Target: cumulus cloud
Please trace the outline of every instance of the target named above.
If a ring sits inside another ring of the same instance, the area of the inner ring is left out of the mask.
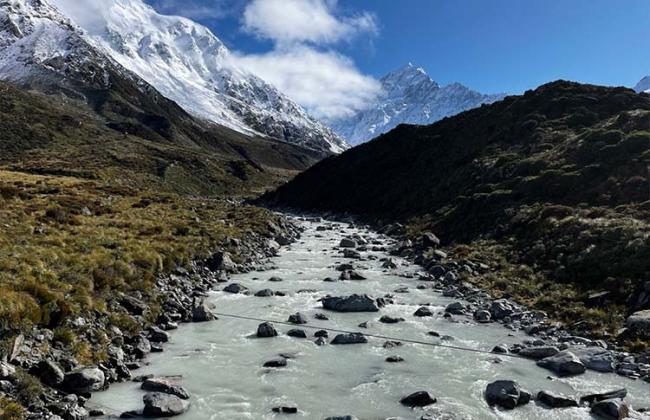
[[[333,12],[336,7],[336,1],[316,0],[254,0],[249,3],[244,12],[243,19],[243,27],[246,31],[259,37],[273,40],[279,43],[296,42],[331,43],[346,39],[364,32],[376,33],[377,29],[376,17],[368,12],[363,12],[355,16],[336,17]]]
[[[371,77],[361,74],[351,59],[333,50],[336,43],[350,41],[361,34],[374,35],[379,31],[375,15],[365,11],[352,15],[344,16],[339,14],[336,0],[253,0],[247,5],[242,18],[242,28],[248,33],[274,42],[274,48],[267,53],[235,56],[238,62],[273,85],[310,111],[314,116],[327,120],[348,116],[367,107],[380,91],[380,84]]]
[[[306,108],[315,116],[326,120],[347,116],[367,106],[368,102],[374,98],[379,91],[380,87],[377,81],[360,73],[349,58],[331,51],[322,52],[306,46],[296,46],[289,49],[277,49],[265,54],[241,56],[237,57],[240,63],[273,85]]]

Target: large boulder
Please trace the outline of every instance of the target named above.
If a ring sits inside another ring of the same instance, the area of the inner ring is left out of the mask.
[[[64,381],[65,375],[62,369],[59,365],[52,361],[48,360],[43,360],[38,364],[36,374],[41,380],[45,384],[49,386],[55,387],[59,385]]]
[[[596,402],[602,401],[610,399],[624,399],[627,394],[627,389],[623,388],[618,389],[606,392],[590,394],[580,397],[580,405],[585,404],[592,405]]]
[[[322,299],[322,304],[325,309],[327,309],[338,312],[375,312],[379,311],[379,308],[374,300],[367,295],[362,295],[354,294],[347,297],[331,297],[329,296]]]
[[[589,369],[601,372],[614,372],[614,367],[615,359],[613,354],[611,351],[597,347],[588,347],[586,348],[572,348],[571,351],[577,356],[587,369]]]
[[[143,396],[144,408],[142,413],[143,417],[153,418],[164,417],[171,417],[185,413],[190,408],[190,402],[182,399],[174,395],[161,393],[150,393]]]
[[[591,407],[591,414],[599,418],[606,420],[622,420],[628,417],[630,410],[628,405],[620,399],[613,398],[594,403]]]
[[[103,371],[95,367],[84,368],[67,373],[64,377],[62,387],[68,391],[74,393],[82,394],[89,393],[101,390],[104,386],[105,380],[105,376]]]
[[[429,317],[434,315],[433,311],[430,308],[426,307],[423,306],[423,307],[418,308],[413,315],[417,317]]]
[[[547,357],[536,362],[538,366],[548,369],[556,373],[557,375],[562,377],[575,375],[584,373],[586,369],[585,365],[580,360],[574,353],[565,350],[560,352],[553,356]]]
[[[493,320],[501,320],[515,312],[512,304],[505,299],[499,299],[494,301],[491,303],[490,311]]]
[[[365,336],[361,333],[348,333],[346,334],[338,334],[331,342],[331,344],[336,345],[359,344],[368,342]]]
[[[446,306],[445,311],[445,312],[456,315],[460,315],[464,314],[465,310],[465,306],[463,303],[459,302],[455,302]]]
[[[305,315],[299,312],[296,313],[289,316],[288,321],[289,322],[293,324],[298,324],[298,325],[302,324],[306,324],[309,322],[308,321]]]
[[[148,391],[156,392],[174,395],[182,399],[189,399],[190,396],[186,389],[179,385],[173,378],[165,377],[152,377],[154,378],[149,378],[144,381],[141,386],[141,389]]]
[[[536,395],[536,400],[546,406],[552,408],[556,408],[577,407],[578,403],[575,399],[559,394],[554,393],[549,391],[541,391]]]
[[[208,306],[205,302],[201,302],[196,306],[192,309],[192,322],[205,322],[210,321],[216,319],[215,315],[211,311]]]
[[[401,399],[400,403],[406,406],[413,407],[422,407],[436,403],[437,399],[432,396],[429,392],[425,391],[418,391],[407,396]]]
[[[238,283],[231,283],[223,289],[224,292],[233,293],[233,294],[244,293],[248,293],[248,289],[244,286]]]
[[[278,335],[277,331],[272,324],[268,322],[264,322],[264,323],[259,324],[256,335],[261,338],[265,338],[274,337]]]
[[[206,262],[206,266],[213,271],[223,271],[229,273],[233,273],[237,271],[237,266],[233,261],[230,254],[227,252],[217,252]]]
[[[340,242],[339,246],[343,248],[356,248],[357,246],[357,242],[354,240],[350,238],[343,238]]]
[[[644,339],[650,339],[650,309],[636,312],[627,318],[626,323],[626,327],[633,333],[637,336]]]
[[[485,396],[488,405],[493,406],[498,406],[507,409],[513,409],[518,406],[524,405],[531,401],[531,394],[521,388],[516,382],[509,380],[499,380],[488,384],[486,389]]]
[[[521,356],[537,360],[556,355],[560,351],[557,347],[553,346],[534,346],[530,347],[526,347],[520,350],[518,354]]]

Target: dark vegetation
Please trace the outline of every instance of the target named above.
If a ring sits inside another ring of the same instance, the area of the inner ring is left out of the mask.
[[[543,310],[572,326],[578,332],[602,336],[615,333],[625,316],[650,304],[638,301],[644,282],[650,281],[650,183],[648,179],[650,159],[650,97],[624,88],[607,88],[560,81],[426,126],[400,126],[391,132],[339,156],[326,159],[263,198],[272,205],[353,213],[374,221],[406,221],[411,235],[431,228],[457,255],[482,260],[499,270],[488,276],[471,279],[505,296],[511,296]],[[591,292],[609,292],[601,304],[590,308],[584,302]]]

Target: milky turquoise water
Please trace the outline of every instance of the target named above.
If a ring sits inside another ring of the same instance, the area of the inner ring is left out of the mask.
[[[487,383],[499,379],[514,379],[529,391],[550,390],[573,396],[624,387],[629,390],[627,400],[634,406],[650,406],[650,385],[615,375],[590,372],[576,377],[547,379],[552,374],[528,360],[500,357],[500,363],[495,363],[496,355],[464,352],[418,344],[408,344],[392,349],[383,348],[384,340],[370,338],[368,344],[341,346],[327,345],[320,347],[314,344],[313,330],[306,329],[309,339],[292,338],[285,335],[291,326],[276,325],[280,336],[268,339],[253,338],[258,322],[223,317],[213,322],[184,325],[172,333],[172,340],[161,354],[150,355],[150,364],[134,374],[182,375],[184,385],[192,395],[190,411],[179,418],[184,420],[297,418],[314,419],[350,414],[363,420],[392,418],[416,419],[427,413],[434,418],[483,419],[591,419],[587,408],[547,410],[533,403],[509,412],[494,411],[486,405],[482,395]],[[363,281],[323,282],[325,277],[339,277],[334,265],[346,261],[335,248],[343,236],[358,232],[372,240],[376,234],[337,224],[334,231],[316,232],[317,223],[302,222],[307,229],[299,242],[284,248],[273,263],[278,269],[233,276],[232,281],[245,285],[253,292],[266,288],[286,292],[286,297],[259,297],[213,292],[209,298],[219,312],[283,321],[298,310],[308,316],[311,325],[439,343],[440,339],[427,335],[428,330],[454,338],[444,343],[488,351],[499,343],[515,343],[531,338],[522,333],[515,333],[497,324],[476,324],[464,317],[455,317],[453,322],[442,317],[416,318],[411,315],[422,304],[429,303],[437,314],[455,300],[444,297],[430,289],[418,290],[416,286],[425,282],[399,276],[399,272],[417,272],[417,266],[401,266],[399,270],[383,270],[379,259],[387,255],[381,252],[363,252],[365,261],[354,262],[368,279]],[[401,287],[409,287],[409,293],[393,293],[396,303],[383,308],[380,313],[335,313],[323,310],[318,299],[327,294],[338,295],[365,293],[378,297]],[[114,384],[109,391],[94,394],[89,406],[100,404],[118,412],[141,408],[143,392],[137,383]],[[439,401],[428,408],[414,410],[399,405],[400,398],[417,390],[429,390]],[[287,367],[278,369],[262,368],[263,363],[282,353],[293,353]],[[283,405],[299,407],[299,414],[275,414],[270,409]],[[378,323],[381,314],[402,317],[407,321],[397,324]],[[400,363],[386,363],[385,357],[397,354],[406,360]],[[326,313],[329,321],[315,320],[313,314]],[[271,275],[283,278],[281,283],[268,282]],[[369,321],[369,329],[358,329],[358,323]],[[302,288],[316,290],[299,293]]]

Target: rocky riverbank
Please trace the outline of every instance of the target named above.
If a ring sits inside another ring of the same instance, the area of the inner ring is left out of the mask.
[[[125,293],[119,292],[106,302],[106,308],[71,319],[66,324],[64,329],[35,328],[28,333],[20,334],[6,341],[10,344],[7,353],[0,362],[0,398],[4,399],[2,419],[25,419],[76,420],[105,414],[101,408],[89,410],[83,406],[93,392],[107,389],[112,383],[132,380],[135,373],[149,353],[163,351],[171,330],[178,328],[181,323],[210,321],[216,318],[204,300],[207,293],[219,283],[227,280],[230,274],[263,269],[269,257],[276,255],[281,245],[287,245],[300,236],[299,228],[284,217],[268,219],[264,232],[248,231],[241,239],[228,238],[224,246],[207,259],[193,262],[186,268],[176,268],[170,273],[158,276],[150,296],[145,296],[140,292]],[[73,332],[89,343],[99,362],[90,364],[78,360],[78,350],[67,344],[73,341],[62,332]],[[156,417],[163,414],[165,405],[169,410],[169,398],[154,393],[148,400],[146,415]]]

